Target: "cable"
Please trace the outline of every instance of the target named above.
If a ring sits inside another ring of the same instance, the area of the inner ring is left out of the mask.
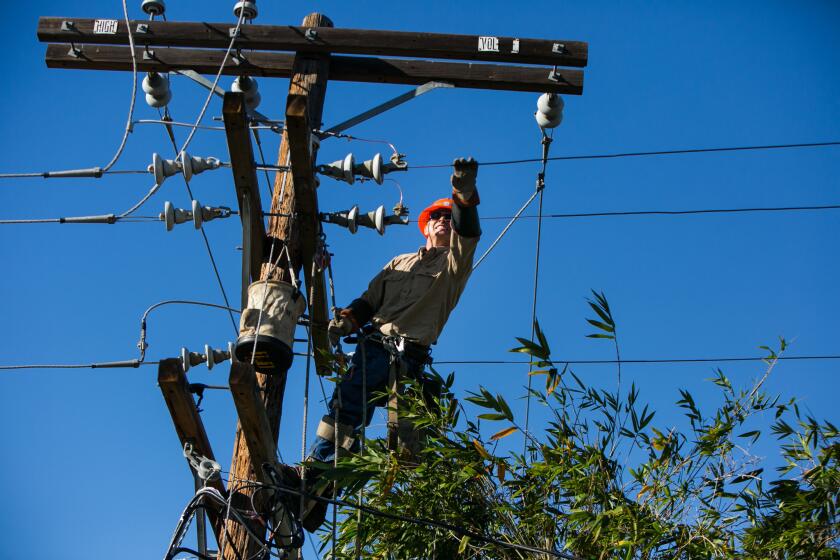
[[[165,300],[156,303],[146,309],[141,317],[140,324],[141,322],[140,338],[137,344],[140,353],[139,362],[142,363],[145,358],[145,350],[149,347],[146,342],[147,330],[147,319],[152,311],[162,306],[175,304],[194,305],[227,310],[231,313],[241,313],[241,310],[236,309],[226,306],[204,302],[189,300]]]
[[[105,171],[101,168],[97,167],[95,168],[57,171],[30,172],[14,173],[4,173],[0,174],[0,179],[27,178],[42,178],[46,179],[51,178],[99,178],[105,175],[149,174],[148,170],[113,170]]]
[[[559,161],[620,158],[706,153],[765,150],[820,147],[840,146],[840,141],[822,142],[747,146],[707,148],[695,148],[675,150],[666,150],[643,152],[630,152],[606,154],[559,156],[548,158],[548,161]],[[506,165],[541,162],[542,158],[523,159],[480,163],[480,166],[487,166]],[[449,168],[453,164],[413,165],[411,169]]]
[[[659,364],[692,363],[735,362],[760,361],[766,361],[767,357],[712,357],[708,358],[678,358],[644,359],[600,360],[570,360],[558,359],[553,361],[557,363],[576,365],[614,364]],[[512,360],[441,360],[434,363],[452,365],[460,364],[493,365],[528,365],[530,361]],[[804,356],[780,356],[774,359],[783,360],[801,361],[818,360],[840,360],[840,355],[808,355]]]
[[[122,154],[126,145],[128,137],[132,129],[132,123],[136,97],[137,83],[137,63],[134,48],[134,40],[127,8],[126,0],[122,0],[123,9],[128,36],[130,50],[132,63],[132,90],[130,106],[125,129],[122,139],[117,151],[109,163],[104,166],[103,171],[107,172],[118,160]]]
[[[536,185],[536,190],[539,194],[538,214],[533,287],[533,296],[530,340],[533,345],[536,326],[536,321],[538,288],[543,210],[543,204],[545,181],[545,174],[547,166],[548,152],[554,135],[548,136],[542,128],[542,137],[541,143],[542,149],[542,170],[537,174]],[[527,451],[529,428],[531,396],[533,361],[529,361],[526,407],[523,448],[523,458]]]
[[[137,368],[142,365],[158,365],[159,361],[149,362],[143,362],[136,360],[127,360],[129,361],[96,363],[90,364],[36,364],[14,365],[0,365],[0,370],[33,369],[93,369],[116,368]]]
[[[667,216],[695,215],[726,213],[782,212],[799,211],[812,211],[835,210],[840,209],[840,205],[818,205],[814,206],[764,207],[715,209],[665,210],[620,211],[610,212],[551,214],[543,214],[542,219],[557,219],[605,217],[641,216],[656,215]],[[120,219],[112,215],[34,219],[0,220],[0,225],[5,224],[77,223],[106,223],[110,224],[118,222],[136,223],[143,222],[160,222],[162,218],[153,216],[132,216]],[[481,218],[483,221],[492,220],[509,220],[517,216],[486,216]],[[271,216],[290,217],[290,215],[264,212],[263,216]],[[517,219],[537,219],[538,215],[520,215]],[[231,211],[231,214],[239,215],[238,211]],[[416,219],[410,222],[416,223]]]
[[[576,213],[558,214],[547,214],[542,216],[543,219],[555,219],[578,218],[658,215],[669,216],[726,213],[771,212],[804,211],[815,211],[840,209],[840,205],[818,205],[816,206],[763,207],[716,209],[666,210],[619,211],[611,212]],[[509,216],[497,216],[493,217],[482,217],[482,220],[494,220],[509,219]],[[537,215],[522,215],[519,219],[537,219]]]

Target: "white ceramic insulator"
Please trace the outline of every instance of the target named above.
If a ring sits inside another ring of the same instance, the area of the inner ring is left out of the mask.
[[[202,208],[199,201],[195,200],[192,200],[192,213],[194,226],[196,230],[201,229],[203,222],[203,215]]]
[[[543,129],[550,128],[555,128],[562,122],[563,118],[563,113],[561,112],[554,116],[550,117],[540,112],[535,112],[535,118],[539,127]]]
[[[355,178],[353,168],[355,164],[355,160],[353,154],[349,153],[344,159],[342,163],[342,169],[344,176],[344,181],[351,185],[354,184]]]
[[[156,108],[160,108],[164,107],[168,104],[171,99],[171,91],[167,91],[161,96],[157,96],[150,94],[145,94],[145,100],[147,104],[151,107]]]
[[[564,105],[564,101],[559,95],[552,93],[544,93],[538,98],[537,105],[537,110],[542,113],[550,117],[562,112]]]
[[[351,234],[355,234],[358,230],[358,221],[359,207],[355,204],[350,210],[347,215],[348,223],[347,227]]]
[[[253,78],[247,75],[243,75],[237,77],[232,84],[230,91],[248,94],[258,91],[259,87],[257,81]]]
[[[142,88],[145,93],[160,97],[170,90],[168,81],[160,74],[156,72],[153,72],[146,75],[143,79],[142,84]]]
[[[164,0],[143,0],[141,7],[146,14],[156,16],[164,14],[166,9]]]
[[[241,0],[235,3],[233,12],[237,20],[240,16],[240,11],[244,12],[243,19],[252,20],[257,17],[258,13],[255,0]]]
[[[372,160],[371,165],[371,173],[376,183],[380,185],[383,183],[383,175],[382,166],[383,162],[381,154],[377,153]]]
[[[380,205],[372,214],[372,219],[376,230],[380,235],[384,235],[385,228],[384,217],[384,206]]]

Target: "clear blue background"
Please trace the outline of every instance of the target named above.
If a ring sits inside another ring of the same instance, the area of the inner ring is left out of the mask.
[[[591,44],[583,97],[566,96],[565,121],[556,133],[551,155],[840,140],[840,5],[836,2],[421,2],[261,2],[258,24],[298,24],[309,11],[323,11],[342,27],[582,40]],[[838,354],[838,211],[792,213],[545,220],[538,314],[558,359],[611,359],[610,344],[586,339],[589,289],[605,290],[617,321],[624,359],[755,355],[782,335],[794,342],[789,355]],[[33,559],[149,558],[162,556],[179,515],[192,494],[192,482],[151,366],[138,369],[5,371],[0,374],[0,464],[6,506],[0,514],[0,557]],[[200,236],[188,223],[168,233],[160,223],[145,224],[0,226],[2,313],[0,317],[0,364],[86,363],[135,358],[142,310],[163,299],[191,299],[223,303]],[[546,176],[545,213],[838,204],[838,148],[552,163]],[[122,18],[117,1],[10,3],[5,9],[0,172],[37,171],[105,165],[121,137],[129,101],[130,73],[48,70],[35,34],[38,15]],[[445,163],[468,154],[484,161],[539,157],[539,133],[532,116],[537,94],[456,89],[435,91],[352,130],[359,137],[391,140],[413,165]],[[437,359],[509,359],[515,336],[529,335],[536,221],[518,222],[475,275],[434,352]],[[148,191],[149,176],[131,175],[93,180],[8,180],[0,183],[0,220],[123,212]],[[395,254],[415,250],[422,240],[414,226],[389,229],[383,238],[366,229],[355,236],[328,224],[339,304],[358,295],[375,272]],[[223,346],[235,336],[226,312],[167,306],[149,319],[150,361],[178,355],[180,347]],[[714,406],[719,396],[708,381],[715,364],[624,366],[624,380],[634,380],[658,412],[657,426],[679,425],[677,387],[690,388],[701,406]],[[838,421],[836,362],[784,362],[771,374],[768,390],[795,396],[816,416]],[[510,216],[532,192],[537,164],[480,168],[483,217]],[[323,124],[337,123],[409,88],[330,82]],[[457,366],[459,395],[482,384],[507,396],[521,419],[526,369],[521,366]],[[348,186],[325,178],[318,193],[322,210],[392,206],[399,196],[393,183]],[[240,221],[235,217],[206,226],[231,302],[239,301]],[[205,396],[203,417],[217,456],[227,470],[236,420],[229,394],[217,390]],[[280,445],[286,462],[300,459],[304,360],[298,358],[289,375]],[[414,216],[429,201],[448,193],[448,169],[417,170],[396,176]],[[163,128],[137,125],[117,169],[142,169],[156,152],[173,157]],[[236,206],[229,170],[223,169],[194,178],[191,187],[202,204]],[[170,20],[232,21],[232,2],[169,1]],[[193,121],[206,91],[176,75],[171,110],[175,120]],[[322,144],[320,162],[334,161],[352,150],[361,161],[386,146],[330,139]],[[263,113],[281,119],[288,81],[262,79]],[[165,199],[189,208],[183,182],[174,176],[138,215],[158,214]],[[190,153],[228,159],[223,132],[199,131]],[[610,365],[574,368],[589,383],[613,387],[616,373]],[[739,386],[762,374],[762,363],[721,365]],[[192,382],[226,384],[227,368],[194,368],[189,375]],[[320,388],[313,380],[308,436],[323,411]],[[274,164],[280,137],[262,132],[267,159]],[[485,219],[482,252],[505,224]],[[158,118],[140,97],[134,118]],[[222,112],[214,98],[203,124]],[[140,0],[128,2],[132,17],[141,19]],[[538,428],[544,415],[536,410],[531,423]]]

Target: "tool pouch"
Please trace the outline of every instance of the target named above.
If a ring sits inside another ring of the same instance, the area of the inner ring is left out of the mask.
[[[306,308],[305,300],[297,289],[289,283],[267,280],[252,283],[248,289],[248,306],[241,314],[239,337],[235,347],[236,359],[245,362],[251,362],[253,352],[255,369],[261,373],[277,375],[285,373],[293,362],[292,345],[297,321]]]

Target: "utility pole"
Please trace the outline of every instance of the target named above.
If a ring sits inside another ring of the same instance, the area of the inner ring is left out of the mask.
[[[277,161],[278,166],[292,165],[292,169],[303,171],[297,174],[292,171],[278,172],[275,178],[270,213],[285,215],[270,217],[267,243],[274,244],[274,259],[279,255],[284,243],[293,260],[289,264],[284,256],[277,267],[268,262],[268,250],[264,259],[260,275],[260,280],[279,280],[291,283],[290,268],[297,274],[305,262],[304,275],[310,309],[310,326],[313,336],[326,336],[326,309],[316,309],[312,295],[313,290],[323,290],[323,276],[314,272],[311,266],[320,227],[314,180],[312,169],[315,158],[314,148],[310,151],[310,131],[312,127],[320,127],[329,69],[329,54],[300,54],[295,56],[288,95],[286,128],[282,138]],[[278,441],[286,375],[265,375],[258,372],[257,377],[274,442]],[[219,553],[224,560],[252,557],[259,548],[240,524],[230,521],[227,525],[228,534],[225,546]],[[258,477],[260,465],[254,465],[241,425],[238,423],[230,472],[237,480],[253,480]],[[308,28],[332,27],[332,22],[322,14],[313,13],[305,17],[301,26]],[[289,128],[302,118],[304,127]]]
[[[84,18],[41,17],[37,37],[48,44],[45,60],[50,68],[131,71],[135,63],[141,72],[180,72],[188,76],[198,73],[290,78],[285,110],[285,124],[276,166],[290,168],[275,175],[268,229],[264,223],[249,129],[250,118],[241,93],[224,92],[223,114],[243,233],[243,307],[249,281],[266,280],[294,283],[303,276],[316,369],[325,374],[330,366],[321,354],[330,350],[326,332],[328,318],[323,270],[319,268],[321,221],[316,187],[315,166],[318,144],[314,130],[320,130],[327,82],[333,80],[421,86],[332,128],[341,131],[439,86],[579,95],[583,92],[583,71],[561,66],[586,67],[589,47],[585,42],[501,37],[334,28],[328,17],[310,13],[300,27],[244,24],[237,32],[232,24],[161,21],[125,21]],[[234,491],[240,480],[267,482],[264,464],[275,466],[287,372],[267,376],[243,361],[231,365],[229,384],[239,418],[234,444],[229,489],[217,480],[212,485],[236,507],[249,507],[253,490]],[[183,449],[186,443],[208,458],[214,456],[200,416],[190,393],[184,360],[161,360],[158,379]],[[260,548],[242,525],[208,510],[222,560],[253,558]],[[231,56],[224,57],[231,38],[236,38]],[[265,527],[252,524],[251,530],[265,536]],[[137,47],[130,53],[129,29]],[[288,558],[300,558],[299,551],[292,549]],[[477,61],[481,64],[453,62],[449,60]]]

